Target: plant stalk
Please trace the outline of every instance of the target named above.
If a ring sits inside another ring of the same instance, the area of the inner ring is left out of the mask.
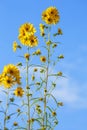
[[[29,61],[30,60],[26,59],[26,92],[27,98],[28,108],[28,112],[27,110],[28,114],[28,121],[30,121],[30,95],[29,97],[30,93],[29,82],[29,65],[28,67],[29,63]],[[28,122],[27,130],[30,130],[31,126],[30,127],[30,122]]]
[[[9,105],[9,88],[6,94],[7,94],[6,97],[7,95],[6,107],[4,120],[4,130],[6,129],[6,120],[7,122],[6,118]]]

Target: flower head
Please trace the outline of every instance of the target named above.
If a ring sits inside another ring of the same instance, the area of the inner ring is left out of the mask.
[[[23,96],[24,92],[24,91],[21,87],[17,87],[14,92],[15,95],[21,97]]]
[[[36,68],[34,68],[34,72],[37,72],[39,70]]]
[[[16,122],[13,123],[14,126],[18,126],[18,123]]]
[[[42,20],[46,22],[48,24],[57,24],[59,22],[60,18],[58,10],[54,7],[50,7],[48,8],[44,11],[42,13]]]
[[[32,47],[37,46],[38,42],[36,35],[35,37],[34,34],[36,31],[36,30],[33,25],[34,24],[28,23],[26,23],[22,25],[21,26],[19,29],[19,36],[18,37],[21,43],[22,44],[26,46]]]
[[[24,55],[24,59],[25,57],[28,61],[29,60],[30,54],[29,53],[25,53]]]
[[[4,67],[2,74],[1,83],[5,88],[10,88],[14,85],[17,84],[21,84],[20,79],[21,79],[19,70],[18,69],[15,65],[11,64],[9,64],[5,66]]]
[[[36,50],[35,54],[38,55],[42,54],[41,53],[41,50],[39,49],[37,50]]]
[[[10,88],[14,85],[14,81],[13,81],[12,77],[6,76],[3,78],[3,84],[5,88]]]
[[[52,116],[56,116],[56,112],[54,110],[52,113]]]
[[[62,72],[60,70],[57,74],[58,76],[62,76]]]
[[[15,52],[17,49],[18,45],[16,41],[14,41],[13,44],[13,51]]]
[[[40,31],[43,32],[44,32],[45,26],[44,24],[40,24],[39,27],[40,27]]]
[[[3,76],[3,74],[0,74],[0,86],[2,86]]]
[[[29,44],[27,44],[31,47],[34,47],[38,45],[38,40],[36,36],[32,35],[30,35],[29,38]]]
[[[58,102],[58,106],[63,106],[64,105],[63,102]]]
[[[46,62],[46,57],[45,56],[41,56],[40,58],[41,62]]]
[[[29,23],[25,23],[21,25],[19,29],[19,32],[20,34],[26,32],[30,34],[34,34],[36,31],[36,30],[33,25],[34,24]]]
[[[58,28],[58,35],[62,35],[63,34],[61,28]]]
[[[58,57],[59,59],[63,59],[64,57],[64,55],[60,54]]]

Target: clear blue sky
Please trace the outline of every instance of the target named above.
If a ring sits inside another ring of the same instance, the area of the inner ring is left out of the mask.
[[[18,62],[18,60],[15,54],[13,53],[12,48],[12,43],[17,37],[18,33],[18,29],[20,25],[26,22],[30,22],[34,24],[37,29],[39,27],[38,26],[41,21],[41,12],[45,9],[50,6],[55,6],[58,8],[60,15],[61,19],[59,24],[57,25],[62,28],[63,32],[63,36],[59,40],[63,43],[60,48],[60,52],[64,54],[66,56],[65,57],[64,61],[59,64],[59,65],[61,69],[67,77],[68,78],[61,81],[63,82],[59,81],[60,88],[56,91],[55,96],[64,101],[64,107],[60,108],[58,111],[59,124],[56,128],[55,130],[86,130],[87,128],[87,13],[87,0],[31,0],[33,1],[25,0],[0,0],[0,72],[1,72],[4,65],[10,63],[14,63]]]

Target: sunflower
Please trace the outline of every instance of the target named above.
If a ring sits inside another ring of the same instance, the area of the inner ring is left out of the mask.
[[[6,75],[14,76],[15,77],[20,75],[20,73],[18,69],[15,65],[11,64],[7,64],[9,65],[4,66],[3,73]]]
[[[41,53],[41,50],[39,49],[37,50],[36,50],[35,54],[38,55],[42,54]]]
[[[56,116],[57,115],[55,111],[53,111],[52,114],[52,116]]]
[[[19,34],[26,32],[31,33],[29,34],[33,34],[37,31],[36,30],[33,25],[34,24],[29,23],[25,23],[21,25],[19,29]]]
[[[3,76],[3,74],[0,74],[0,86],[2,86]]]
[[[14,92],[15,95],[21,97],[23,96],[24,92],[24,91],[21,87],[17,87]]]
[[[45,25],[43,24],[39,24],[40,30],[40,35],[43,36],[45,35],[45,31],[44,33],[45,29],[44,31],[45,28]]]
[[[41,56],[40,58],[41,62],[46,62],[46,57],[45,56]]]
[[[34,72],[37,72],[39,70],[36,68],[34,68]]]
[[[3,82],[2,83],[5,88],[10,88],[14,85],[14,81],[13,81],[12,77],[6,76],[3,78]]]
[[[15,52],[17,49],[18,45],[16,41],[14,41],[13,44],[13,51]]]
[[[44,11],[42,13],[42,20],[46,22],[48,24],[57,24],[59,22],[60,18],[58,10],[54,7],[50,7],[48,8]]]
[[[58,28],[58,35],[62,35],[63,34],[61,28]]]
[[[33,41],[35,42],[33,42],[34,46],[36,46],[35,43],[37,43],[37,37],[34,36],[34,34],[36,31],[35,26],[34,28],[33,24],[29,23],[24,23],[26,24],[21,25],[19,29],[19,34],[18,39],[20,40],[21,44],[24,44],[22,45],[33,47],[32,44],[31,46],[32,42]],[[30,40],[31,38],[33,35],[33,39],[34,40]],[[31,45],[30,42],[30,41],[31,41]]]
[[[34,47],[38,45],[38,41],[36,36],[32,35],[30,35],[29,38],[29,42],[28,46],[33,47]]]
[[[44,22],[47,17],[47,14],[46,10],[42,12],[42,19]]]
[[[37,37],[33,35],[27,34],[23,37],[20,37],[19,39],[22,44],[26,46],[32,47],[37,46],[38,42]]]
[[[63,106],[64,105],[63,102],[58,102],[58,106]]]
[[[25,53],[24,56],[25,59],[29,60],[30,54],[29,53]]]
[[[26,34],[25,32],[25,35],[21,34],[20,33],[18,37],[21,43],[22,44],[26,46],[28,46],[29,42],[29,34],[28,33]]]
[[[20,76],[16,76],[15,81],[15,85],[16,83],[20,85],[21,83],[21,76],[19,75]]]
[[[14,126],[18,126],[18,123],[16,122],[13,123]]]
[[[3,76],[5,79],[7,75],[8,78],[9,76],[10,82],[12,78],[13,83],[11,82],[12,85],[11,86],[15,84],[20,84],[21,82],[20,81],[21,77],[20,76],[20,72],[16,66],[12,64],[7,64],[9,65],[4,66],[3,72]],[[3,81],[4,83],[2,84],[5,84],[5,81],[7,80]],[[9,82],[9,84],[10,84],[10,83]]]
[[[42,32],[44,32],[45,26],[44,24],[39,24],[40,30]]]

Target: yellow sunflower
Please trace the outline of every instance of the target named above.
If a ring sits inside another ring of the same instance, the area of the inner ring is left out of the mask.
[[[58,35],[62,35],[63,34],[61,28],[58,28]]]
[[[19,39],[22,44],[26,46],[33,47],[37,46],[38,45],[38,41],[36,36],[28,34],[27,33],[24,37],[20,37]]]
[[[24,59],[25,57],[28,61],[29,60],[30,54],[29,53],[25,53],[24,55]]]
[[[24,92],[24,91],[21,87],[17,87],[14,92],[15,95],[21,97],[23,96]]]
[[[27,33],[33,34],[37,31],[36,30],[33,25],[34,24],[28,23],[24,23],[24,24],[20,26],[19,31],[20,34],[24,32],[29,32]]]
[[[60,18],[58,10],[54,7],[51,7],[47,8],[44,12],[43,10],[42,16],[42,20],[46,22],[48,24],[57,24],[59,22]]]
[[[5,66],[4,65],[3,74],[5,78],[6,76],[11,78],[15,85],[16,84],[20,84],[21,82],[20,81],[21,77],[20,76],[20,72],[16,66],[12,64],[9,64]]]
[[[45,27],[45,25],[43,24],[39,24],[40,30],[42,33],[44,31]]]
[[[24,23],[26,24],[21,25],[19,29],[19,34],[18,39],[20,40],[21,44],[24,44],[22,45],[33,47],[33,45],[35,46],[36,46],[37,42],[37,37],[34,36],[34,34],[36,31],[35,26],[34,28],[33,24],[29,23]],[[31,44],[33,43],[33,44],[32,46]],[[32,38],[31,39],[31,37],[32,37]],[[34,40],[31,40],[32,39]],[[33,41],[34,42],[32,42],[32,41]],[[30,42],[31,42],[31,43],[30,43]]]
[[[19,70],[18,69],[15,65],[11,64],[7,64],[9,65],[4,66],[3,73],[7,74],[5,75],[9,75],[12,76],[10,75],[15,76],[19,76],[20,74]]]
[[[0,74],[0,86],[2,86],[3,76],[3,74]]]
[[[56,116],[57,115],[55,111],[53,111],[52,114],[52,116]]]
[[[42,12],[42,19],[44,22],[47,17],[47,14],[46,10]]]
[[[16,122],[13,123],[14,126],[18,126],[18,123]]]
[[[19,34],[19,36],[18,37],[21,43],[22,44],[26,46],[28,46],[29,42],[29,36],[31,36],[27,33],[26,32],[23,36],[23,34]]]
[[[42,54],[41,53],[41,50],[39,49],[37,50],[36,50],[35,54],[38,55]]]
[[[46,62],[46,57],[45,56],[41,56],[40,58],[41,62]]]
[[[11,88],[14,84],[14,80],[11,78],[13,77],[5,76],[3,79],[2,85],[3,83],[4,88]]]
[[[36,36],[32,35],[30,35],[29,38],[29,42],[28,46],[30,47],[34,47],[38,45],[38,40]]]
[[[18,45],[16,41],[14,41],[13,44],[13,51],[15,52],[17,49]]]

